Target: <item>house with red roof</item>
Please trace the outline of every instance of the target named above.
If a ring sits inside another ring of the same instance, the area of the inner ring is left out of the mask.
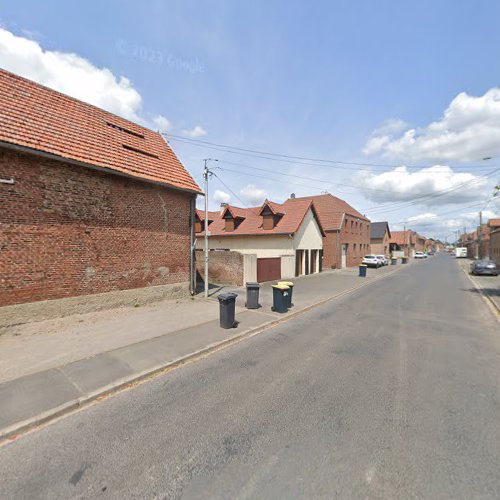
[[[245,256],[242,264],[245,268],[242,276],[238,279],[242,284],[247,281],[268,281],[321,272],[322,268],[322,246],[324,233],[314,203],[310,200],[290,199],[281,204],[266,200],[260,207],[243,208],[224,204],[219,212],[210,212],[208,222],[209,260],[220,259],[224,252],[232,251]],[[203,262],[205,215],[203,211],[197,211],[195,224],[198,230],[196,244],[197,262]]]
[[[342,268],[360,265],[363,257],[370,252],[370,220],[363,215],[345,201],[330,194],[295,198],[297,200],[307,200],[313,202],[325,234],[323,244],[323,268]]]
[[[410,229],[402,231],[391,231],[390,246],[391,255],[395,257],[413,257],[415,253],[416,249],[417,237],[417,233]]]
[[[6,71],[0,70],[0,281],[0,305],[6,305],[116,291],[160,287],[155,291],[162,296],[187,292],[193,271],[191,245],[194,240],[193,224],[196,196],[201,190],[160,134],[137,124]]]

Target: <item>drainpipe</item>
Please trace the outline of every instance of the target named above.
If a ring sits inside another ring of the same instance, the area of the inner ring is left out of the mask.
[[[195,293],[195,285],[196,273],[194,263],[195,240],[194,235],[194,222],[195,218],[194,216],[195,212],[196,196],[193,196],[190,201],[189,231],[190,235],[190,252],[189,275],[189,291],[192,297]]]
[[[342,217],[340,227],[337,231],[336,236],[336,268],[338,269],[342,269],[342,255],[340,255],[340,260],[339,257],[339,243],[340,233],[344,227],[345,211],[342,215]],[[347,260],[347,255],[346,258]]]

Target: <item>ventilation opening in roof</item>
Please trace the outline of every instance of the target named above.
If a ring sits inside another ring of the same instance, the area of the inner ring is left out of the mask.
[[[117,130],[121,131],[139,138],[144,139],[144,135],[137,133],[125,128],[115,124],[108,122],[106,122],[107,125]]]
[[[147,152],[133,147],[123,144],[123,147],[128,150],[131,151],[150,157],[158,159],[159,157],[156,155],[152,153]]]

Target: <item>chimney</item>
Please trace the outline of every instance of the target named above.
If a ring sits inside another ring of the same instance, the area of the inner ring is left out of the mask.
[[[291,193],[290,197],[291,199],[295,199],[296,197],[295,193]]]
[[[222,214],[225,209],[228,205],[228,203],[222,202],[220,204],[220,213]]]

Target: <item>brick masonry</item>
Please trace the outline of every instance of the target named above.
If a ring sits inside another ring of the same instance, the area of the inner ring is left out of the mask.
[[[370,223],[366,221],[350,216],[346,214],[340,231],[327,231],[326,235],[323,239],[323,269],[334,268],[340,268],[342,255],[342,244],[347,244],[346,261],[346,267],[350,267],[360,265],[365,254],[370,254]]]
[[[70,164],[0,148],[0,178],[14,178],[14,185],[0,183],[0,305],[7,305],[158,285],[189,282],[189,207],[191,194]]]
[[[213,283],[240,286],[244,285],[244,257],[241,253],[234,251],[209,251],[209,281]],[[196,258],[196,269],[202,280],[205,272],[205,252],[198,250],[195,252]]]

